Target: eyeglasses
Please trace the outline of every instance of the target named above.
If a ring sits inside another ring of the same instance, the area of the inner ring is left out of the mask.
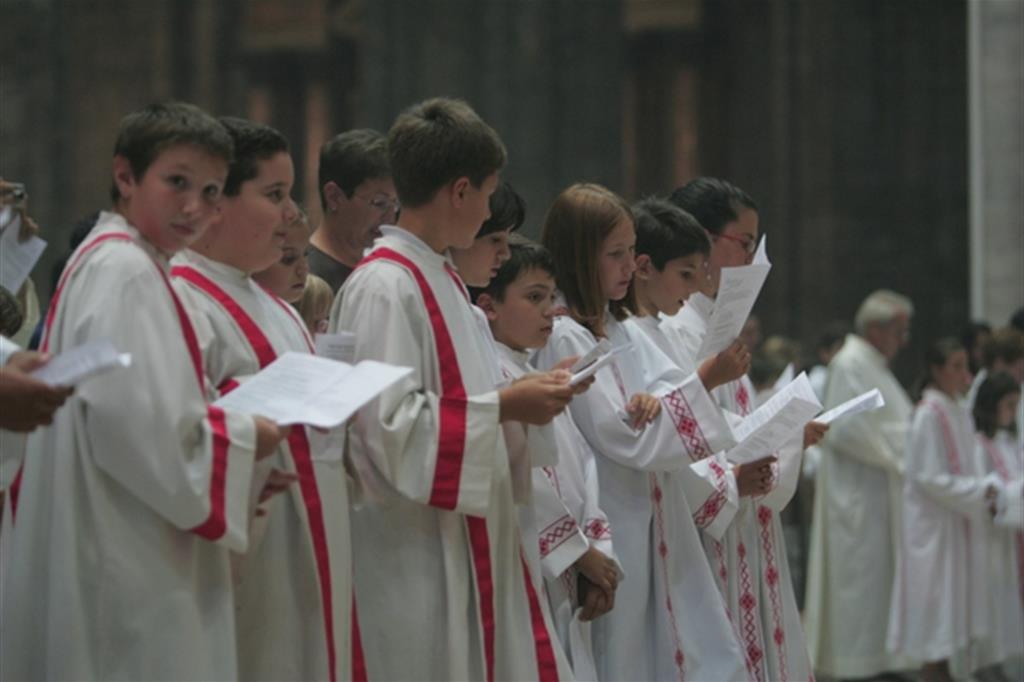
[[[364,201],[373,208],[383,214],[389,211],[393,211],[397,214],[400,209],[400,204],[397,198],[393,198],[383,193],[379,193],[371,197],[362,196],[357,194],[356,197]]]
[[[743,238],[725,234],[719,234],[717,235],[712,235],[712,239],[726,239],[740,244],[747,255],[754,255],[757,249],[757,244],[756,240],[749,238]]]

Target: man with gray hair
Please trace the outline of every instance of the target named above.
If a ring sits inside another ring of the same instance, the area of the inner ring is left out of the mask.
[[[899,543],[904,441],[913,404],[888,366],[908,340],[913,306],[908,298],[890,290],[877,290],[864,299],[854,318],[855,333],[847,336],[843,346],[830,363],[823,404],[827,410],[873,388],[879,388],[886,404],[883,408],[836,420],[821,445],[822,457],[818,470],[811,534],[809,572],[805,605],[805,625],[811,657],[819,674],[837,678],[862,678],[908,667],[908,663],[886,652],[886,639],[892,587]]]
[[[324,279],[336,294],[345,280],[380,233],[380,225],[396,222],[398,204],[388,160],[386,139],[380,132],[369,129],[355,129],[337,135],[321,147],[318,176],[323,219],[310,239],[309,262],[310,272]]]

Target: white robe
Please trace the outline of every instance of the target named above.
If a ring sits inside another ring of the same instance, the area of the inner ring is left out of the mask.
[[[197,349],[187,341],[191,326],[167,279],[165,259],[118,215],[103,213],[92,232],[71,258],[53,303],[43,348],[57,354],[92,340],[107,338],[134,358],[131,368],[93,378],[82,384],[55,417],[54,425],[33,432],[20,478],[9,494],[2,536],[2,640],[0,675],[3,679],[49,679],[224,680],[236,678],[234,604],[229,550],[243,553],[247,547],[256,430],[251,416],[227,413],[207,405],[208,391]],[[16,518],[10,505],[17,496]]]
[[[889,370],[883,356],[859,336],[850,335],[830,364],[824,406],[826,410],[877,386],[887,404],[881,409],[836,420],[820,445],[822,456],[817,473],[805,609],[805,624],[812,661],[817,672],[836,677],[863,677],[908,667],[908,661],[888,652],[885,643],[900,534],[904,444],[912,407],[905,391]]]
[[[717,535],[705,529],[703,543],[743,648],[751,675],[756,680],[807,680],[814,676],[793,588],[780,513],[792,498],[800,477],[802,434],[800,430],[776,455],[778,459],[772,466],[771,490],[764,496],[741,498],[728,526]],[[676,350],[674,357],[685,371],[696,365],[695,354],[706,331],[706,322],[710,312],[709,299],[697,296],[692,305],[689,300],[676,316],[662,321],[659,330]],[[754,388],[745,376],[713,389],[715,399],[734,425],[753,410]],[[725,466],[732,472],[732,464],[726,461]]]
[[[989,529],[987,555],[989,559],[988,585],[991,592],[989,619],[989,635],[979,648],[977,663],[982,666],[1004,662],[1016,657],[1024,657],[1024,517],[1018,509],[1006,514],[1003,523]],[[1015,436],[1000,430],[992,440],[980,433],[976,434],[975,455],[981,471],[996,474],[1005,486],[1019,485],[1024,473],[1024,448],[1018,447]]]
[[[722,489],[695,475],[690,463],[695,459],[707,464],[705,454],[721,449],[727,442],[725,422],[697,377],[684,375],[631,320],[620,322],[606,315],[606,335],[614,348],[631,342],[633,348],[596,374],[594,385],[569,405],[574,420],[596,456],[601,503],[616,536],[616,552],[626,575],[617,592],[615,609],[593,624],[593,642],[600,680],[747,680],[746,666],[702,550],[688,500],[724,497]],[[588,353],[598,342],[590,332],[566,316],[556,319],[552,339],[536,356],[537,366],[547,369],[563,357]],[[637,431],[624,421],[626,401],[640,391],[660,397],[663,411],[654,422]]]
[[[333,443],[329,436],[298,425],[273,457],[259,463],[265,473],[272,467],[297,474],[301,479],[268,505],[270,513],[258,525],[266,527],[239,562],[237,592],[239,678],[245,680],[329,680],[353,678],[350,633],[352,595],[347,483],[340,442]],[[301,319],[288,304],[272,296],[242,272],[189,251],[174,257],[173,282],[194,324],[208,378],[225,392],[287,351],[310,353],[312,345]],[[323,609],[328,595],[330,612]]]
[[[969,653],[969,648],[983,639],[988,631],[988,605],[987,525],[989,515],[985,492],[989,486],[1003,492],[997,474],[985,474],[974,454],[974,423],[965,408],[957,401],[934,389],[927,389],[914,413],[906,447],[901,546],[897,559],[888,636],[889,649],[917,663],[934,662]]]
[[[551,465],[531,468],[534,516],[540,565],[549,604],[560,641],[571,662],[576,680],[596,680],[596,672],[591,641],[591,623],[580,621],[577,594],[578,571],[572,566],[591,546],[615,560],[611,528],[606,515],[600,507],[596,466],[593,452],[572,420],[571,414],[566,412],[557,416],[552,423],[558,462]],[[528,353],[516,351],[499,343],[503,369],[510,378],[515,379],[535,371],[528,361]]]
[[[388,680],[437,679],[557,679],[561,673],[543,608],[524,563],[492,369],[481,356],[479,332],[462,284],[447,261],[414,236],[398,228],[386,227],[371,253],[347,280],[332,308],[330,330],[356,333],[355,359],[373,359],[411,367],[415,372],[358,413],[349,435],[353,463],[367,489],[368,505],[352,514],[354,577],[368,678]]]
[[[0,429],[0,491],[5,491],[13,480],[22,461],[28,434]],[[0,335],[0,367],[7,364],[10,358],[22,349],[17,343]]]

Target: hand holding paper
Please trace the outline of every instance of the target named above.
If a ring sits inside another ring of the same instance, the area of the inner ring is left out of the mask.
[[[801,373],[793,382],[779,390],[774,396],[741,423],[734,431],[738,444],[727,453],[727,458],[732,462],[741,464],[758,459],[769,453],[774,452],[805,426],[821,408],[805,373]]]
[[[586,379],[594,375],[598,370],[611,363],[617,355],[632,348],[632,344],[628,344],[612,349],[607,339],[603,339],[598,345],[571,367],[573,374],[569,381],[570,386],[575,386]],[[600,348],[600,353],[596,353]]]
[[[74,386],[94,376],[131,366],[131,354],[120,353],[108,339],[101,339],[92,341],[58,355],[41,367],[32,372],[31,376],[52,386]]]

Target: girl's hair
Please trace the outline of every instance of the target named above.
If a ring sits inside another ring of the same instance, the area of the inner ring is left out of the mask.
[[[511,229],[512,233],[520,228],[525,221],[526,207],[525,201],[507,181],[501,181],[489,199],[490,218],[484,222],[476,236],[479,238],[495,232]]]
[[[557,197],[548,211],[541,231],[541,242],[550,252],[554,263],[556,284],[563,296],[572,317],[599,337],[604,335],[605,303],[617,321],[628,317],[630,309],[635,309],[635,296],[632,285],[623,300],[606,302],[602,292],[597,264],[604,241],[617,225],[624,220],[633,221],[632,213],[627,203],[615,193],[597,184],[582,183],[570,186]]]
[[[999,427],[997,420],[998,403],[1008,395],[1014,393],[1020,393],[1020,386],[1011,375],[1005,372],[999,372],[986,378],[980,386],[976,395],[973,412],[976,429],[990,438],[994,436]],[[1013,424],[1009,429],[1014,433],[1019,425]]]
[[[916,400],[920,400],[924,390],[932,384],[932,369],[943,367],[955,352],[965,350],[960,340],[954,337],[943,337],[931,343],[924,354],[925,365],[921,376],[914,387],[913,396]]]
[[[298,310],[309,331],[314,335],[317,331],[315,327],[318,317],[322,317],[324,312],[329,310],[334,298],[333,292],[326,281],[315,275],[309,274],[301,297],[297,304]]]

